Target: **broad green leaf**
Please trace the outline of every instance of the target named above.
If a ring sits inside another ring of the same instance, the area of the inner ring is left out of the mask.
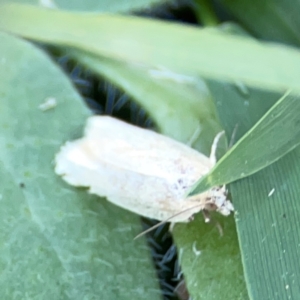
[[[94,54],[128,63],[142,64],[159,69],[163,67],[185,75],[200,75],[210,78],[227,80],[233,82],[238,81],[258,87],[263,87],[282,92],[289,88],[299,90],[300,66],[300,52],[296,49],[276,44],[261,43],[244,37],[226,36],[216,32],[185,25],[180,25],[135,17],[71,13],[44,9],[23,5],[3,4],[0,8],[0,30],[11,32],[37,41],[72,47]]]
[[[298,166],[300,158],[299,146],[282,158],[268,167],[253,175],[235,182],[229,185],[232,198],[236,211],[236,222],[248,291],[251,299],[257,300],[266,299],[297,299],[299,294],[299,246],[300,236],[298,227],[299,213],[299,170]],[[248,88],[248,93],[241,97],[235,87],[230,89],[225,85],[218,90],[220,96],[216,101],[220,117],[229,136],[234,129],[236,123],[239,124],[238,136],[243,136],[266,112],[277,101],[278,96],[261,91],[254,91]],[[249,155],[253,154],[256,145],[249,142],[248,149]],[[281,132],[279,136],[291,134],[280,129]],[[283,125],[285,116],[278,122]],[[216,85],[210,88],[216,93]]]
[[[233,0],[219,0],[219,2],[229,9],[235,16],[235,17],[258,37],[264,39],[282,42],[298,46],[300,45],[300,35],[299,31],[300,21],[298,16],[298,12],[300,8],[300,2],[291,0],[267,0],[263,1],[257,0],[241,0],[237,1]]]
[[[192,145],[202,152],[209,154],[212,141],[214,136],[222,130],[217,120],[216,111],[209,92],[205,82],[198,77],[184,76],[164,70],[157,70],[135,65],[130,65],[106,58],[92,56],[86,53],[77,51],[69,52],[77,60],[123,89],[127,94],[132,96],[137,103],[142,106],[156,123],[160,132],[173,138]]]
[[[90,114],[70,82],[57,67],[39,50],[29,43],[1,33],[0,54],[1,75],[0,88],[0,125],[2,130],[0,140],[0,184],[1,204],[0,233],[0,299],[7,299],[89,299],[160,299],[160,293],[147,244],[144,239],[132,240],[142,230],[139,217],[112,205],[105,200],[90,195],[84,190],[80,190],[67,185],[54,172],[53,159],[62,144],[66,141],[80,136],[86,117]],[[51,97],[56,100],[57,106],[44,112],[38,107]]]
[[[211,223],[205,223],[202,214],[198,214],[193,222],[185,224],[179,224],[175,226],[173,233],[177,247],[179,257],[186,283],[192,299],[215,300],[223,299],[226,300],[244,300],[249,299],[245,283],[241,261],[240,250],[238,244],[234,221],[233,217],[224,218],[223,216],[213,214]]]
[[[158,4],[163,3],[172,2],[169,0],[130,0],[126,1],[114,0],[84,0],[86,1],[78,0],[71,0],[73,1],[65,0],[1,0],[2,2],[19,3],[26,4],[24,3],[31,4],[41,6],[46,8],[67,10],[78,11],[103,12],[120,12],[124,13],[137,10],[148,9]]]
[[[298,166],[300,162],[300,152],[297,148],[269,167],[250,177],[239,181],[231,185],[231,191],[237,215],[236,220],[248,290],[253,300],[268,299],[298,299],[300,292],[299,280],[300,276],[299,249],[300,236],[299,227],[300,210],[299,197],[300,189],[299,180],[300,174]]]
[[[271,164],[299,145],[300,141],[300,117],[299,113],[300,107],[300,95],[296,94],[286,93],[281,99],[277,101],[271,109],[227,152],[211,171],[196,184],[191,194],[197,194],[213,186],[223,185],[248,176],[262,169]],[[249,151],[249,145],[251,145],[251,151]]]

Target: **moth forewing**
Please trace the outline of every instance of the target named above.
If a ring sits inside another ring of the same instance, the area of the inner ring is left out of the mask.
[[[67,142],[56,156],[56,173],[60,175],[71,185],[89,187],[89,192],[101,196],[106,197],[108,201],[143,216],[163,221],[170,218],[172,222],[187,222],[192,215],[207,207],[210,202],[222,213],[221,209],[226,199],[219,196],[223,193],[213,190],[184,199],[187,192],[199,178],[209,172],[213,165],[209,158],[185,145],[157,133],[134,126],[110,117],[95,116],[88,119],[84,137],[72,142]]]
[[[201,176],[209,171],[212,165],[208,158],[204,155],[192,149],[187,146],[172,139],[152,131],[143,129],[110,117],[105,117],[95,116],[89,118],[87,124],[85,132],[85,141],[90,150],[94,155],[97,161],[105,161],[110,164],[114,164],[121,168],[157,177],[182,177],[182,175],[189,176],[191,171],[191,177],[198,174]],[[196,174],[195,175],[193,169],[195,169]]]

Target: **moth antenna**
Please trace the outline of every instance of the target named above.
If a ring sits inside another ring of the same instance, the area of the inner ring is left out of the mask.
[[[215,137],[212,144],[211,149],[210,157],[209,158],[212,164],[215,165],[216,163],[216,151],[218,143],[221,137],[225,132],[226,131],[222,131],[218,133]]]
[[[187,212],[192,209],[196,208],[200,206],[203,206],[203,204],[199,204],[192,207],[190,207],[180,212],[175,214],[168,218],[160,222],[146,230],[137,235],[134,239],[134,240],[137,239],[142,236],[152,231],[161,225],[162,225],[168,222],[173,218],[183,213]]]
[[[198,125],[192,135],[187,143],[187,146],[188,144],[191,148],[199,136],[201,132],[202,127],[199,125]]]

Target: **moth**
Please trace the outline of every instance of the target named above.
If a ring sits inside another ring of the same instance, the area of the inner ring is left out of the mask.
[[[88,187],[91,194],[96,194],[121,207],[142,216],[162,221],[181,222],[188,222],[197,213],[202,210],[215,210],[226,216],[233,210],[233,206],[227,198],[225,187],[215,187],[203,193],[189,197],[185,196],[197,180],[209,172],[216,162],[215,157],[216,146],[220,133],[213,143],[211,157],[206,156],[179,142],[165,136],[149,130],[140,128],[108,116],[93,116],[88,118],[83,138],[65,143],[55,158],[55,172],[63,178],[68,183],[74,186]]]

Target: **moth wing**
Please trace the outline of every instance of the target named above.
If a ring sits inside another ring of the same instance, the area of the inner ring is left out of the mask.
[[[200,206],[194,207],[198,203],[186,201],[182,199],[182,195],[178,198],[178,191],[174,190],[165,179],[153,176],[147,176],[106,163],[95,161],[93,155],[88,147],[86,147],[86,140],[83,139],[67,143],[56,156],[56,163],[55,172],[63,177],[65,181],[74,186],[81,186],[89,188],[89,192],[106,198],[111,202],[119,206],[143,216],[160,220],[165,220],[177,214],[188,207],[194,208],[183,214],[176,216],[173,221],[187,221],[189,216],[203,208]]]
[[[151,131],[139,128],[118,120],[108,117],[89,117],[84,138],[66,144],[56,156],[56,173],[63,176],[66,181],[72,185],[89,187],[89,192],[106,197],[115,204],[144,216],[160,220],[164,220],[186,208],[199,203],[189,202],[184,197],[187,190],[192,184],[211,169],[211,164],[208,158],[183,144]],[[204,207],[200,206],[188,212],[189,216]],[[177,217],[178,221],[185,221],[188,217],[184,215]]]
[[[199,177],[207,173],[212,167],[209,158],[185,145],[167,137],[152,131],[140,128],[110,117],[96,116],[89,118],[85,132],[86,140],[88,145],[96,160],[105,162],[116,165],[135,172],[151,176],[170,177],[184,176]]]

